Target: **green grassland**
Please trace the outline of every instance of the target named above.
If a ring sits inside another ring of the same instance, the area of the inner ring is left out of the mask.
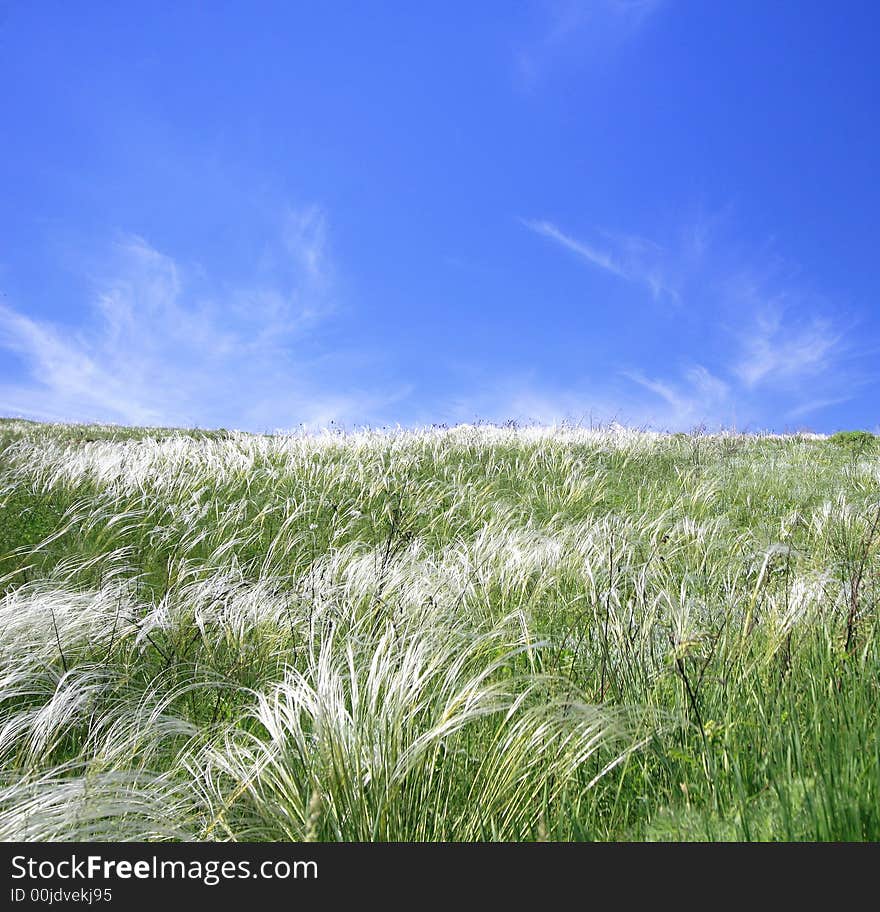
[[[880,838],[880,445],[872,436],[662,435],[621,429],[477,427],[289,436],[4,422],[0,428],[0,839],[397,840],[873,840]]]

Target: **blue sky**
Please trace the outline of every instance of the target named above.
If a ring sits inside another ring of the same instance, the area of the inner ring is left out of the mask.
[[[3,142],[0,146],[0,414],[52,419],[267,429],[496,420],[612,420],[676,431],[703,423],[754,430],[879,428],[880,281],[877,269],[880,63],[875,59],[880,7],[874,2],[615,0],[502,3],[13,3],[0,7]]]

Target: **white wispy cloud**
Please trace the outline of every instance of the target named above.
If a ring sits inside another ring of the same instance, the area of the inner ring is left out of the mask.
[[[112,247],[101,274],[93,277],[94,295],[86,312],[78,314],[74,331],[58,322],[37,318],[10,306],[0,306],[0,346],[15,356],[22,370],[16,379],[0,382],[0,410],[51,420],[94,420],[153,425],[223,425],[254,429],[370,420],[388,403],[398,400],[406,391],[363,388],[348,380],[333,357],[314,343],[312,329],[333,316],[333,266],[327,251],[326,218],[319,208],[286,212],[275,248],[268,252],[250,285],[227,287],[197,274],[137,236],[125,236]]]
[[[650,378],[637,371],[624,371],[623,376],[657,396],[665,403],[666,408],[655,413],[651,423],[655,426],[671,429],[682,429],[706,422],[721,425],[731,425],[735,419],[730,385],[702,365],[694,365],[682,371],[678,378]],[[640,409],[651,411],[648,403],[640,403]]]
[[[323,286],[331,269],[327,254],[327,230],[325,213],[320,207],[314,205],[301,209],[287,208],[283,238],[285,249],[299,262],[311,281]]]
[[[853,398],[850,394],[836,397],[812,399],[801,403],[795,407],[787,411],[785,415],[786,419],[797,419],[849,401]]]
[[[656,300],[665,297],[677,302],[681,296],[670,276],[670,268],[665,251],[660,245],[635,235],[625,235],[602,231],[602,235],[610,247],[603,248],[568,234],[548,220],[519,219],[522,224],[535,233],[551,240],[593,265],[619,278],[645,286]]]
[[[594,265],[602,269],[622,278],[629,278],[627,274],[615,260],[609,252],[601,250],[583,241],[578,240],[564,233],[550,221],[521,219],[522,224],[534,232],[555,241]]]
[[[799,381],[806,377],[823,373],[832,368],[841,352],[843,336],[841,331],[827,318],[814,317],[802,322],[799,318],[786,318],[782,312],[765,312],[756,314],[745,332],[740,335],[741,355],[733,370],[749,389],[762,384]]]
[[[567,52],[586,51],[575,55],[579,60],[594,58],[599,54],[612,52],[639,31],[662,4],[664,0],[549,0],[540,4],[539,20],[532,28],[529,36],[515,47],[514,58],[519,76],[526,88],[532,91],[553,63],[566,56]]]
[[[680,305],[683,333],[679,339],[664,332],[662,353],[644,365],[632,364],[627,333],[619,334],[620,350],[615,353],[617,375],[629,385],[621,387],[606,375],[584,378],[569,389],[546,388],[538,378],[514,395],[502,390],[496,398],[500,406],[515,409],[524,403],[535,403],[544,413],[553,414],[552,402],[564,402],[568,414],[594,410],[655,427],[685,430],[696,425],[768,428],[845,403],[859,390],[876,383],[876,341],[854,335],[854,320],[814,291],[801,270],[774,253],[772,242],[750,250],[742,241],[729,238],[733,213],[729,206],[713,214],[700,211],[694,221],[680,225],[663,244],[634,233],[624,234],[598,230],[589,242],[569,234],[549,220],[520,220],[533,232],[556,243],[591,266]],[[496,415],[499,407],[488,407]]]
[[[690,365],[671,377],[648,376],[639,370],[626,370],[598,380],[585,378],[572,385],[546,382],[535,370],[486,379],[471,384],[480,391],[447,398],[441,419],[451,422],[472,422],[479,419],[500,423],[509,420],[550,424],[564,421],[587,426],[594,426],[616,422],[631,426],[667,430],[688,430],[700,424],[731,426],[737,417],[729,385],[702,365]]]

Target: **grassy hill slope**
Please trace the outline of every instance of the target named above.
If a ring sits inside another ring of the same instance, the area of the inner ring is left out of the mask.
[[[880,448],[871,437],[671,436],[612,429],[462,427],[417,432],[258,436],[237,433],[40,425],[0,422],[0,838],[9,839],[873,839],[880,839],[880,590]]]

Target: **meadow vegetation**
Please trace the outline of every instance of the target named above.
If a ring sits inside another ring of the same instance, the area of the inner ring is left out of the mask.
[[[275,435],[4,423],[0,432],[0,839],[396,840],[875,840],[880,838],[880,450],[872,436],[666,435],[622,429],[466,426],[409,431]]]

